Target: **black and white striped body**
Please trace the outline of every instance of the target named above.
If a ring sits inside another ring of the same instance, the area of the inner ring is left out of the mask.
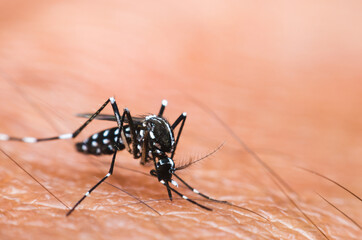
[[[133,144],[129,125],[124,125],[119,139],[118,137],[119,133],[119,129],[118,127],[107,129],[92,135],[83,141],[76,144],[76,149],[80,152],[87,154],[98,155],[107,154],[113,154],[117,145],[118,150],[122,150],[126,148],[133,155],[135,159],[141,158],[143,153],[145,155],[140,164],[144,164],[150,161],[155,157],[160,159],[166,157],[173,149],[175,142],[173,132],[169,123],[164,118],[153,115],[150,115],[143,118],[143,121],[135,121],[135,135],[134,139],[135,143],[135,149],[133,149]]]
[[[123,143],[122,138],[118,138],[118,134],[119,130],[118,127],[114,127],[116,128],[110,128],[94,134],[89,137],[82,142],[80,142],[76,143],[76,149],[80,152],[87,154],[98,155],[106,154],[107,155],[114,154],[116,146],[117,140],[118,142],[118,150],[122,150],[125,148],[125,144]],[[131,142],[131,139],[129,136],[127,139],[128,142]],[[129,127],[125,126],[128,131],[129,132]]]

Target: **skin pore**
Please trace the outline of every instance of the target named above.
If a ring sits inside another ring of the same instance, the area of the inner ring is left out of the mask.
[[[253,210],[267,219],[231,206],[205,201],[198,201],[214,210],[209,212],[178,198],[170,203],[165,187],[148,174],[151,167],[143,167],[125,151],[118,153],[115,174],[106,181],[124,191],[103,183],[70,217],[65,218],[66,208],[9,159],[5,154],[0,153],[0,235],[5,239],[39,238],[66,239],[82,238],[105,239],[133,238],[174,239],[195,238],[254,239],[358,239],[361,235],[361,229],[323,199],[328,200],[361,226],[362,222],[361,201],[333,183],[298,167],[312,170],[338,182],[360,197],[361,193],[361,102],[360,69],[361,30],[352,28],[353,23],[361,22],[357,4],[341,7],[334,3],[290,5],[282,2],[249,4],[238,1],[227,3],[217,2],[155,3],[147,2],[135,4],[117,1],[92,3],[85,1],[72,2],[22,1],[1,2],[0,53],[0,131],[17,137],[28,136],[46,137],[73,131],[85,120],[75,117],[75,113],[95,111],[109,96],[114,96],[121,109],[126,107],[134,114],[157,113],[163,98],[169,101],[164,115],[172,122],[185,110],[188,116],[175,157],[176,164],[199,158],[211,152],[224,142],[223,147],[208,158],[178,173],[191,185],[207,195]],[[114,124],[98,120],[75,140],[33,144],[0,141],[0,148],[35,177],[68,206],[72,205],[109,170],[110,156],[97,157],[76,153],[73,143]],[[283,188],[287,195],[279,188],[280,184],[233,136],[240,138],[277,174],[296,192]],[[177,189],[192,199],[202,199],[181,186]],[[139,202],[140,198],[162,215]],[[230,133],[218,118],[230,128]]]

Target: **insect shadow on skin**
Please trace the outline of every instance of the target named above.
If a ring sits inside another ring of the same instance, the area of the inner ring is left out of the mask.
[[[82,142],[77,143],[76,147],[79,152],[95,155],[108,154],[113,154],[110,168],[106,176],[104,177],[95,185],[68,211],[67,216],[69,216],[83,200],[113,173],[117,151],[125,149],[132,154],[135,159],[141,158],[140,163],[143,165],[149,162],[153,161],[155,168],[150,171],[151,176],[158,178],[158,181],[164,185],[168,191],[169,199],[172,200],[172,192],[184,199],[206,210],[213,210],[189,198],[170,186],[170,183],[178,188],[177,182],[171,178],[175,177],[184,185],[193,192],[204,198],[214,202],[230,205],[253,213],[264,219],[267,219],[254,211],[233,204],[226,201],[217,200],[202,193],[185,182],[176,172],[186,168],[194,163],[203,159],[199,159],[193,162],[192,161],[178,167],[176,167],[173,159],[175,152],[186,118],[186,113],[181,114],[171,126],[162,116],[167,104],[167,100],[163,100],[158,115],[151,115],[139,117],[132,117],[128,109],[124,109],[121,118],[119,112],[115,99],[111,97],[93,114],[78,114],[78,116],[89,118],[86,122],[74,132],[53,137],[45,138],[24,137],[22,138],[9,136],[5,134],[0,134],[0,140],[11,141],[19,141],[29,143],[34,143],[44,141],[75,138],[93,119],[113,121],[117,121],[118,127],[104,130],[94,134]],[[100,113],[109,103],[111,104],[115,115],[105,115]],[[175,140],[173,130],[181,123],[176,139]],[[142,203],[159,214],[158,212],[143,202]],[[136,200],[141,200],[133,196]],[[217,151],[220,147],[212,153]]]

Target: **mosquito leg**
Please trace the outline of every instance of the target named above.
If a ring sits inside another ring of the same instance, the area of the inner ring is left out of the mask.
[[[76,130],[72,133],[63,134],[58,136],[46,138],[25,137],[24,138],[12,137],[5,134],[0,133],[0,140],[7,141],[20,141],[28,143],[32,143],[44,141],[48,141],[60,139],[66,139],[75,138],[92,120],[97,117],[102,110],[106,107],[109,102],[111,102],[112,107],[119,126],[121,126],[121,122],[119,113],[117,105],[114,98],[112,97],[108,99],[107,100],[107,101],[82,125]]]
[[[172,195],[169,184],[163,180],[160,180],[159,178],[159,182],[160,182],[164,185],[165,185],[168,192],[168,195],[171,202],[173,198],[172,199]],[[153,176],[158,178],[158,176],[156,170],[155,171],[154,169],[150,171],[150,174]]]
[[[163,184],[165,184],[164,180],[161,180],[158,173],[158,169],[156,161],[156,157],[154,153],[152,151],[152,157],[153,155],[152,160],[153,160],[155,169],[152,169],[150,172],[151,175],[158,178],[158,181],[162,183]],[[168,193],[168,195],[171,202],[172,200],[172,194],[169,188],[168,183],[166,186]]]
[[[148,155],[149,148],[148,150],[148,132],[146,129],[143,133],[144,139],[142,148],[141,159],[140,163],[141,165],[145,165],[146,164],[146,160]],[[142,129],[141,131],[143,131]]]
[[[166,182],[162,180],[160,182],[166,186],[168,192],[168,196],[171,202],[173,199],[172,194],[170,190],[170,186],[169,186],[168,182]]]
[[[174,173],[172,174],[178,179],[188,188],[195,193],[209,200],[220,203],[229,204],[229,202],[215,199],[208,196],[200,192],[196,189],[192,187],[188,184],[176,174]]]
[[[199,192],[199,191],[194,188],[193,188],[177,175],[174,172],[173,175],[177,178],[188,188],[195,193],[211,201],[219,203],[225,204],[241,209],[252,213],[266,220],[268,220],[267,218],[254,211],[247,208],[241,207],[233,204],[227,201],[218,200],[210,197],[204,194]]]
[[[173,188],[168,185],[168,184],[160,182],[163,184],[168,188],[166,189],[169,189],[174,192],[181,197],[186,200],[206,210],[211,211],[212,211],[212,209],[201,204],[200,204],[193,200],[188,198],[188,197],[182,194]]]
[[[131,139],[132,145],[132,153],[134,158],[136,158],[138,157],[139,149],[137,148],[138,142],[136,134],[135,126],[129,110],[126,108],[125,107],[123,116],[127,117],[128,122],[130,130]],[[123,139],[123,141],[127,143],[126,139]]]
[[[157,168],[156,157],[155,155],[152,151],[152,157],[153,155],[152,160],[153,160],[155,169],[151,170],[150,173],[151,175],[157,177],[160,182],[160,178],[159,178],[157,169],[159,168]]]
[[[187,116],[186,112],[185,112],[181,114],[176,121],[172,124],[171,128],[174,130],[181,121],[181,125],[177,135],[175,145],[173,151],[171,155],[171,158],[172,160],[175,153],[178,142],[183,128],[184,124],[186,120],[186,116]]]
[[[113,155],[112,160],[109,171],[106,175],[105,177],[104,177],[88,191],[73,207],[67,212],[66,216],[69,216],[75,209],[85,198],[91,194],[93,190],[94,190],[103,182],[110,176],[114,173],[113,172],[116,156],[117,152],[117,149],[116,149],[114,154]]]
[[[162,117],[164,111],[166,106],[167,106],[168,103],[167,100],[163,99],[165,100],[162,100],[162,104],[160,110],[158,114],[158,117]]]

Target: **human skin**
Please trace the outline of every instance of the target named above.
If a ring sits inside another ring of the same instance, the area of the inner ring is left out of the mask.
[[[69,217],[65,217],[67,209],[17,166],[4,154],[0,152],[0,239],[177,239],[194,238],[207,239],[360,239],[362,230],[319,197],[319,193],[358,223],[362,224],[361,202],[331,182],[298,168],[303,167],[325,175],[361,196],[362,115],[361,80],[362,28],[355,25],[361,22],[361,5],[356,1],[344,6],[337,2],[314,3],[260,2],[256,3],[215,1],[171,3],[165,1],[136,3],[123,2],[55,1],[2,1],[0,7],[0,132],[19,137],[27,136],[46,137],[74,131],[85,120],[73,116],[81,112],[93,112],[111,96],[115,97],[120,109],[127,107],[132,114],[157,113],[163,98],[169,101],[164,114],[171,123],[183,112],[187,110],[188,116],[175,157],[176,164],[207,155],[223,143],[223,147],[211,156],[179,173],[187,182],[205,194],[257,212],[268,220],[238,208],[206,201],[198,201],[214,210],[209,212],[175,196],[172,202],[167,199],[167,190],[152,177],[118,167],[108,181],[147,202],[161,216],[135,199],[107,184],[100,185]],[[109,122],[94,121],[77,139],[30,144],[14,142],[0,142],[0,148],[27,170],[68,206],[73,206],[85,192],[107,173],[111,156],[96,157],[76,153],[74,144],[95,132],[115,125]],[[243,141],[295,191],[284,194],[265,168],[238,141]],[[117,165],[148,173],[153,166],[143,167],[124,150],[117,155]],[[192,199],[202,199],[182,186],[178,189]],[[303,214],[307,215],[320,232]],[[290,199],[304,212],[299,211]]]

